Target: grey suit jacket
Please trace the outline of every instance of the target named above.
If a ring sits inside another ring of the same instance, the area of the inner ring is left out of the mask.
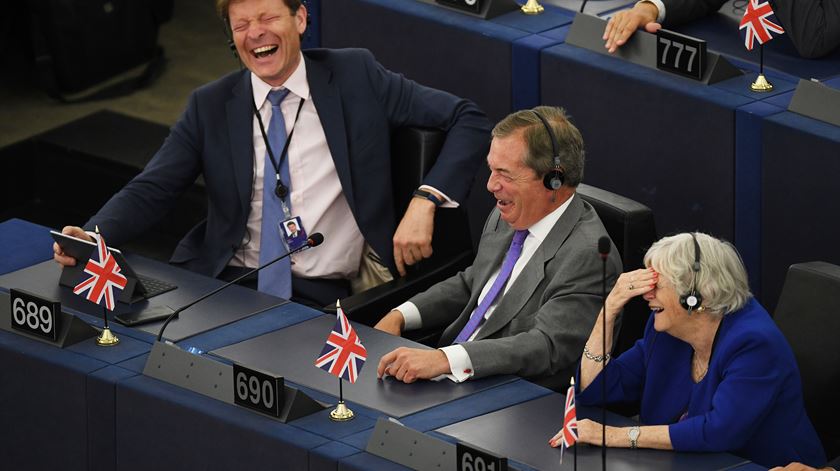
[[[597,240],[607,233],[594,209],[576,195],[567,209],[501,300],[474,340],[463,344],[472,362],[475,378],[499,374],[512,374],[535,378],[573,370],[597,317],[601,303],[602,264],[597,251]],[[483,231],[476,258],[472,266],[411,299],[419,309],[423,327],[447,326],[441,338],[440,345],[449,345],[467,322],[483,287],[502,262],[513,236],[513,229],[501,219],[498,210],[494,210],[488,218]],[[613,285],[621,269],[620,259],[613,245],[607,264],[608,290]]]

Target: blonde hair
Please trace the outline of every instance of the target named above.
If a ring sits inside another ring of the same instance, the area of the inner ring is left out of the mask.
[[[695,257],[695,246],[691,233],[683,233],[661,239],[652,245],[644,257],[645,266],[652,267],[671,283],[680,297],[690,292],[696,275],[696,290],[702,297],[702,307],[713,313],[724,315],[741,309],[752,296],[749,288],[747,274],[740,256],[735,248],[729,243],[697,231],[694,235],[699,247],[700,270],[695,274],[693,268]]]

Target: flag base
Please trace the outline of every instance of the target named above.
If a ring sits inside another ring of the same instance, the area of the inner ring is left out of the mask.
[[[120,340],[113,334],[109,328],[105,328],[100,335],[96,340],[96,344],[100,346],[114,346],[118,344]]]
[[[757,92],[768,92],[774,89],[773,85],[769,82],[763,74],[759,74],[756,80],[752,83],[750,87],[752,91]]]
[[[539,4],[537,0],[528,0],[526,4],[521,7],[521,11],[528,15],[536,15],[540,14],[544,12],[544,7]]]
[[[353,411],[346,407],[345,401],[340,401],[334,410],[330,412],[330,419],[334,421],[348,421],[353,419],[354,415]]]

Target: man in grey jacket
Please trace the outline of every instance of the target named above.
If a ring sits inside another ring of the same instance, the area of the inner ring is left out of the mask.
[[[498,201],[487,220],[473,265],[464,271],[416,296],[385,315],[375,327],[398,336],[405,330],[433,327],[445,327],[437,350],[399,348],[383,356],[378,366],[378,376],[390,375],[405,383],[447,375],[455,381],[501,374],[514,374],[535,379],[573,370],[600,307],[602,269],[596,243],[606,232],[594,209],[574,193],[582,178],[584,157],[582,137],[560,108],[539,107],[513,113],[496,125],[487,159],[491,174],[486,187]],[[607,264],[608,284],[612,285],[621,269],[620,260],[614,247]]]

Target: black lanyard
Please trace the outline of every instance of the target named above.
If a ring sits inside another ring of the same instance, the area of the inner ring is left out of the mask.
[[[280,174],[280,168],[287,155],[288,148],[290,143],[304,103],[305,99],[301,97],[292,128],[289,134],[280,155],[280,161],[276,160],[271,148],[260,114],[255,103],[252,102],[254,112],[258,120],[260,130],[270,159],[275,169],[276,181],[275,193],[282,201],[289,194],[288,186],[282,182]],[[280,112],[278,104],[278,112]]]

